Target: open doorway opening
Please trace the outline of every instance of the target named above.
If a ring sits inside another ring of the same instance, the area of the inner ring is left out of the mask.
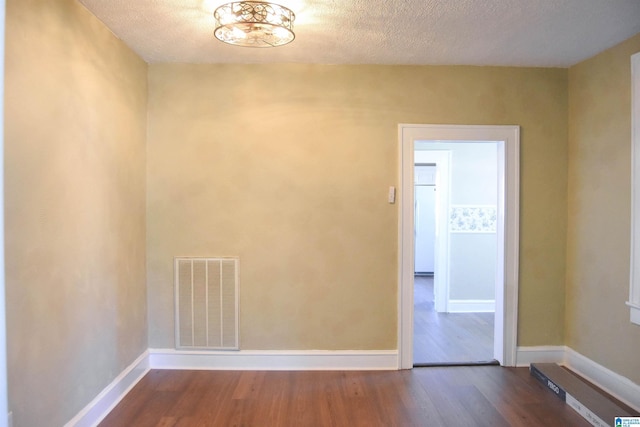
[[[516,362],[518,287],[519,204],[519,126],[408,125],[400,124],[399,129],[400,159],[400,193],[399,238],[398,363],[400,370],[413,368],[414,324],[414,283],[415,277],[414,260],[414,220],[415,208],[414,201],[415,145],[417,141],[430,141],[436,144],[455,144],[463,142],[495,142],[497,151],[498,176],[497,180],[496,233],[495,304],[493,358],[503,366],[515,366]],[[450,253],[437,249],[436,256],[433,287],[437,288],[438,267],[443,258],[437,255]],[[434,304],[438,301],[439,295],[436,289]],[[450,212],[443,216],[450,220]],[[454,296],[449,294],[449,303]],[[442,150],[446,145],[438,145]],[[449,244],[445,238],[443,244]]]
[[[456,142],[416,141],[414,147],[414,312],[413,362],[415,366],[462,364],[496,364],[494,357],[494,322],[497,258],[498,149],[495,141]]]

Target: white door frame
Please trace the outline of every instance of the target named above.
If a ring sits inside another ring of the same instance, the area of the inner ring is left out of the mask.
[[[413,161],[420,163],[426,162],[436,164],[437,171],[436,178],[436,231],[435,246],[434,269],[434,307],[437,312],[448,312],[449,292],[449,230],[448,223],[450,174],[450,164],[451,154],[450,150],[426,150],[420,153],[421,158]]]
[[[398,333],[399,369],[409,369],[413,367],[413,315],[414,239],[413,196],[414,151],[415,141],[423,140],[448,142],[463,141],[492,141],[498,143],[498,212],[497,237],[498,255],[496,277],[496,312],[494,338],[494,358],[504,366],[515,366],[516,360],[518,306],[519,211],[519,126],[480,126],[399,124],[400,168],[398,266],[399,287],[398,304]]]
[[[6,312],[5,289],[4,223],[4,199],[0,199],[0,427],[9,426],[8,403],[6,335]],[[4,129],[4,92],[5,36],[5,26],[6,4],[5,0],[0,0],[0,128]],[[3,169],[4,161],[4,131],[0,137],[0,188],[4,189],[4,173]]]

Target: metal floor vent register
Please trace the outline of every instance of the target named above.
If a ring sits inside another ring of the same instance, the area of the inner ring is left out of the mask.
[[[182,349],[236,350],[239,348],[238,339],[238,258],[189,258],[177,257],[175,261],[176,347]]]

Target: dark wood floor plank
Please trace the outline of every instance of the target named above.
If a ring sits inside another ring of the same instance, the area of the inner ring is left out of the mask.
[[[291,407],[295,397],[292,392],[290,385],[292,380],[290,372],[269,372],[265,381],[265,387],[262,391],[268,396],[274,396],[264,406],[264,419],[270,420],[279,419],[285,419],[292,409]]]
[[[437,410],[441,417],[449,422],[453,425],[475,425],[474,419],[471,413],[467,410],[466,406],[459,398],[459,394],[463,386],[456,384],[459,371],[438,369],[433,370],[421,369],[421,374],[428,373],[428,375],[422,375],[419,377],[424,386],[435,405]]]
[[[440,416],[435,405],[416,377],[411,371],[401,371],[400,374],[393,372],[389,372],[383,373],[384,377],[384,381],[376,381],[376,384],[383,384],[386,386],[377,385],[376,389],[379,394],[379,399],[380,405],[385,411],[385,418],[389,425],[400,426],[443,426],[447,425]],[[392,401],[398,403],[391,405],[383,403]]]
[[[234,391],[232,398],[235,399],[255,399],[259,394],[266,372],[262,371],[245,371],[240,374],[240,379]]]
[[[476,383],[479,390],[488,400],[492,402],[497,411],[501,413],[505,420],[511,425],[529,425],[532,423],[540,423],[538,419],[530,420],[536,417],[528,411],[525,406],[542,401],[540,390],[535,391],[524,381],[509,381],[503,376],[491,375],[491,371],[476,371],[476,375],[479,375],[479,379]],[[526,372],[526,370],[518,370],[514,372]],[[505,394],[505,390],[510,390],[510,393]],[[510,368],[501,368],[508,370]]]
[[[100,425],[104,427],[113,426],[115,427],[124,425],[119,420],[123,418],[129,420],[127,425],[139,427],[156,427],[172,406],[177,396],[174,392],[158,391],[153,391],[151,394],[152,398],[148,399],[145,404],[139,407],[139,410],[133,411],[130,410],[119,413],[117,409],[104,420]]]
[[[493,426],[589,426],[587,422],[530,376],[526,368],[505,368],[493,366],[476,367],[422,368],[405,371],[342,372],[338,371],[255,372],[249,371],[150,371],[105,419],[99,426],[173,427],[224,426],[294,427],[317,426],[409,427],[414,426],[444,427],[454,425]]]
[[[183,384],[179,397],[171,410],[170,415],[178,420],[184,417],[190,416],[199,406],[208,404],[203,401],[206,395],[202,392],[209,387],[215,387],[211,380],[210,375],[203,375],[194,370],[189,377],[189,383]]]

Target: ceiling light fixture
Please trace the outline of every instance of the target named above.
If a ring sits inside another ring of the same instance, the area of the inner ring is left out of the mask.
[[[217,27],[214,33],[216,38],[223,42],[234,45],[249,47],[272,47],[284,45],[294,40],[296,34],[292,31],[295,14],[289,9],[283,6],[272,3],[255,1],[243,1],[224,4],[214,11],[214,16],[217,22]]]

